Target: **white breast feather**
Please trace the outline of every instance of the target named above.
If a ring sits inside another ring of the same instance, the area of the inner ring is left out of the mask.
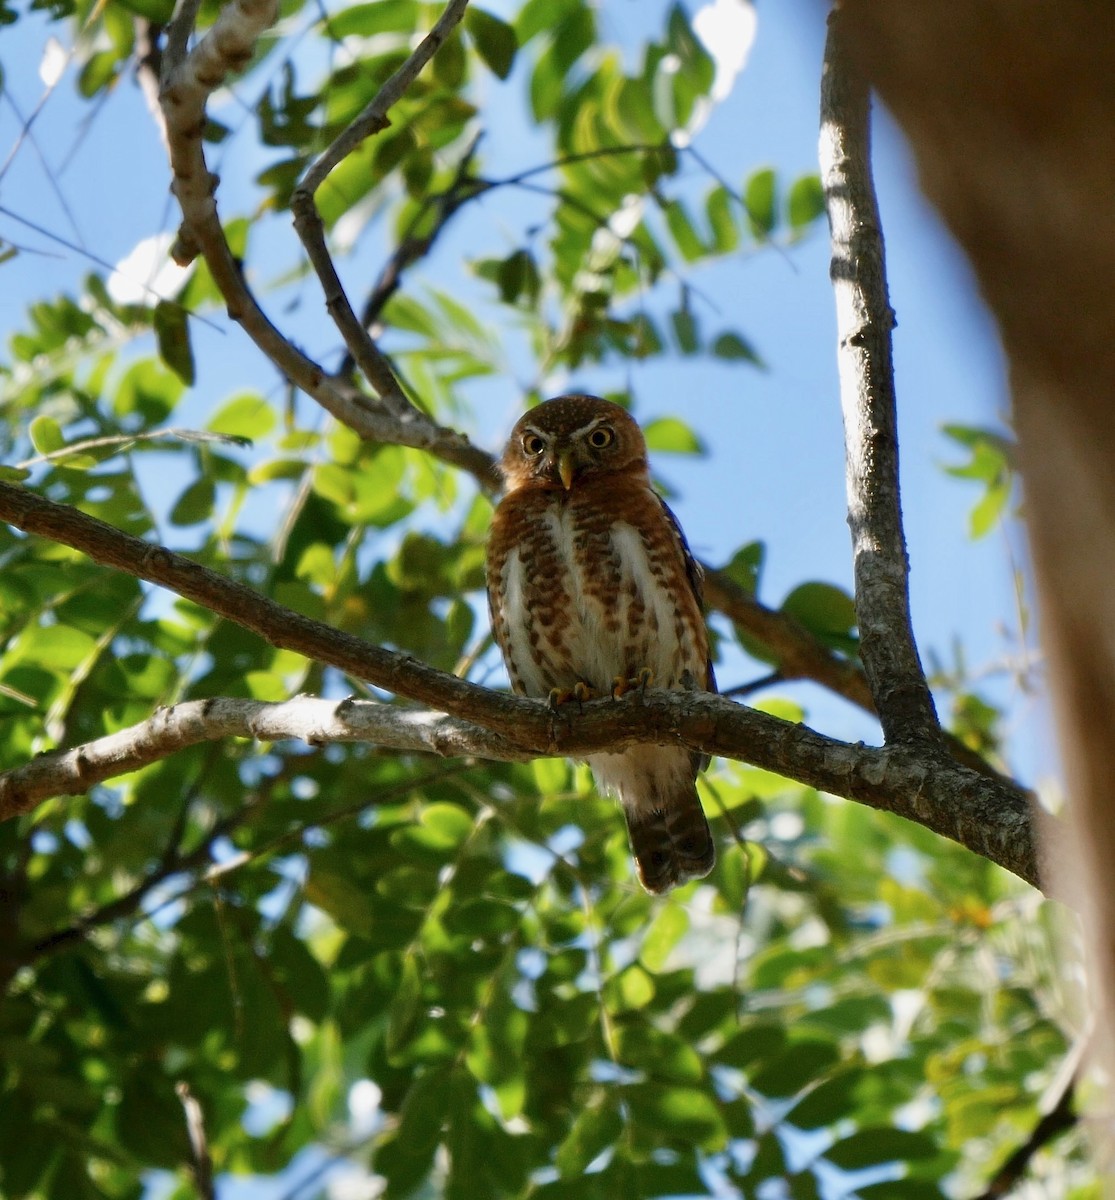
[[[577,677],[606,688],[630,666],[649,667],[658,686],[675,686],[686,667],[699,679],[705,669],[689,636],[684,646],[676,645],[674,599],[656,583],[642,536],[636,527],[618,522],[611,531],[611,543],[620,563],[620,583],[616,606],[621,632],[618,636],[605,627],[606,612],[599,598],[587,592],[575,548],[575,523],[572,512],[565,507],[550,509],[545,515],[567,584],[574,619],[565,628],[563,645]],[[508,620],[509,657],[515,662],[527,695],[546,696],[553,680],[535,663],[538,650],[531,646],[525,623]],[[519,550],[513,550],[507,557],[502,580],[504,612],[523,613],[529,592],[539,581],[528,580]],[[637,620],[643,635],[636,640],[630,611],[632,584],[646,611]]]
[[[575,550],[574,537],[575,524],[569,509],[550,509],[547,517],[555,544],[562,560],[564,574],[570,582],[570,599],[575,616],[565,635],[571,640],[569,653],[579,675],[601,687],[606,687],[623,669],[621,648],[616,646],[614,637],[605,631],[603,620],[604,615],[597,600],[585,593],[580,567]]]
[[[525,623],[513,618],[507,619],[510,659],[515,663],[527,696],[545,696],[549,690],[536,663]],[[508,614],[524,613],[524,570],[519,550],[515,549],[507,555],[501,580],[504,612]]]
[[[621,558],[624,580],[633,580],[647,611],[642,619],[653,628],[656,620],[657,632],[647,639],[645,661],[639,665],[651,668],[659,687],[676,682],[678,649],[675,639],[674,603],[668,593],[654,578],[641,534],[632,526],[620,523],[612,531],[612,543]],[[624,596],[621,618],[627,624],[628,601]]]

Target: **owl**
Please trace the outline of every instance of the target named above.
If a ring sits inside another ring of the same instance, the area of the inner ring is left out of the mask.
[[[701,572],[672,513],[651,486],[645,440],[637,424],[621,406],[590,395],[569,395],[547,401],[525,414],[514,427],[500,464],[507,489],[494,514],[487,555],[487,585],[492,628],[516,693],[558,701],[619,694],[636,685],[715,690],[707,632],[701,612]],[[586,758],[600,789],[619,796],[639,877],[647,892],[659,894],[686,880],[707,875],[716,861],[713,840],[694,785],[704,760],[684,747],[645,744]]]

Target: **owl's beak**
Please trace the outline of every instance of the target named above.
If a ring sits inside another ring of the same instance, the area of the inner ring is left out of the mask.
[[[574,474],[573,451],[565,450],[557,455],[557,464],[558,474],[566,491],[570,490],[573,480]]]

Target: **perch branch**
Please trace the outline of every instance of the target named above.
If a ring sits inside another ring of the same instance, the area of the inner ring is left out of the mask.
[[[724,757],[747,762],[824,791],[903,816],[958,842],[1040,887],[1029,796],[942,758],[928,759],[915,748],[851,746],[714,695],[651,689],[621,702],[606,700],[587,703],[579,713],[554,715],[543,701],[522,699],[465,685],[477,698],[469,705],[479,718],[475,722],[355,700],[337,702],[308,697],[277,704],[231,699],[187,702],[162,711],[138,725],[72,749],[42,754],[31,762],[0,775],[0,820],[19,814],[49,796],[83,794],[96,784],[166,757],[190,744],[232,736],[257,736],[269,740],[298,737],[312,742],[369,740],[392,749],[510,761],[557,755],[581,756],[604,749],[617,750],[636,743],[685,744]],[[497,724],[508,732],[502,736],[490,727]]]
[[[185,702],[157,710],[150,719],[69,750],[43,754],[1,777],[0,797],[8,790],[19,793],[28,804],[56,795],[81,795],[96,784],[149,765],[190,746],[235,737],[267,742],[296,739],[312,745],[340,742],[370,742],[403,752],[504,760],[526,760],[533,756],[480,726],[430,711],[417,711],[380,703],[351,699],[338,701],[301,696],[281,703],[268,703],[238,698],[217,698]],[[0,798],[0,816],[5,812]]]
[[[887,743],[920,741],[939,744],[941,731],[912,631],[909,606],[908,564],[900,506],[896,409],[891,339],[894,317],[888,298],[883,241],[870,166],[870,101],[868,85],[849,59],[842,33],[842,12],[838,6],[830,13],[821,84],[820,164],[832,241],[831,273],[838,319],[840,381],[845,430],[848,514],[853,544],[856,606],[862,659]]]
[[[975,773],[928,749],[897,745],[878,749],[846,744],[713,695],[652,689],[625,702],[600,701],[585,705],[581,714],[553,713],[547,704],[488,690],[314,621],[163,547],[151,545],[66,506],[54,504],[17,485],[0,483],[0,520],[84,552],[95,561],[165,587],[254,632],[273,645],[300,653],[402,696],[422,702],[482,730],[472,731],[429,714],[407,713],[402,725],[413,739],[424,721],[436,730],[422,748],[513,759],[557,754],[574,756],[639,743],[678,744],[748,762],[831,793],[903,815],[962,844],[1038,886],[1039,872],[1030,797],[1020,789]],[[104,779],[129,768],[104,763],[120,746],[99,744],[45,756],[0,777],[0,818],[26,811],[48,791],[28,791],[29,773],[58,764],[70,792],[84,791],[98,781],[92,763],[99,759]],[[155,734],[159,722],[180,731],[186,723],[159,714],[136,733],[137,746]],[[263,710],[254,710],[255,728],[263,729]],[[188,717],[204,715],[205,702]]]

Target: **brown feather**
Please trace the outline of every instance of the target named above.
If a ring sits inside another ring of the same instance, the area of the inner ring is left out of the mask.
[[[700,574],[674,516],[651,487],[644,439],[637,425],[621,407],[593,397],[573,396],[547,402],[523,415],[513,431],[501,463],[508,489],[494,515],[488,550],[487,581],[492,628],[516,692],[539,697],[583,683],[607,695],[617,677],[630,679],[649,668],[655,687],[715,689],[707,634],[700,608]],[[588,757],[599,787],[618,795],[626,813],[639,875],[648,891],[661,892],[685,879],[706,875],[714,863],[714,845],[693,784],[702,759],[683,747],[646,745]]]
[[[686,792],[677,791],[647,813],[625,809],[631,848],[641,883],[648,892],[659,894],[689,880],[707,876],[715,864],[715,849],[710,828],[703,812],[695,787],[691,784]]]

